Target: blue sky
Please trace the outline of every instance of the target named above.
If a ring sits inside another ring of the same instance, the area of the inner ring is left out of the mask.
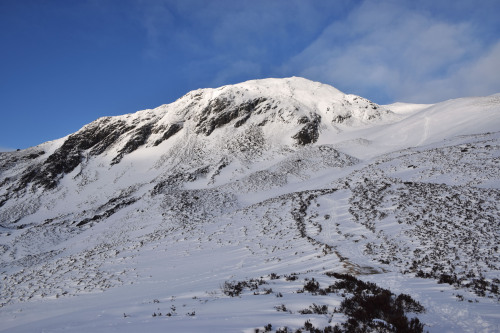
[[[193,89],[225,85],[258,78],[300,76],[332,85],[347,93],[358,94],[382,105],[398,101],[430,103],[463,96],[486,95],[500,92],[500,0],[411,1],[283,0],[205,0],[0,0],[0,150],[28,147],[65,136],[99,117],[129,113],[171,102]]]

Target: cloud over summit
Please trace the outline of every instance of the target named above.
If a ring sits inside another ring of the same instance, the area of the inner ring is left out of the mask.
[[[419,11],[395,2],[365,2],[354,9],[343,19],[331,23],[315,41],[285,64],[284,70],[299,69],[301,75],[339,86],[339,88],[362,95],[382,98],[387,102],[398,100],[426,103],[477,93],[477,85],[481,86],[481,90],[490,93],[500,90],[500,75],[494,69],[495,62],[498,42],[492,44],[482,38],[474,23],[466,20],[447,20],[426,11]],[[493,70],[484,71],[484,66]]]

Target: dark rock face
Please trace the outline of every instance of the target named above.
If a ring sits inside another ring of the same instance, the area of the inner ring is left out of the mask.
[[[166,130],[161,138],[155,141],[154,146],[156,146],[163,142],[163,141],[167,140],[178,132],[183,128],[183,123],[173,123],[175,124],[170,124]]]
[[[22,151],[4,152],[0,152],[0,176],[4,178],[0,178],[0,187],[5,187],[9,189],[2,195],[0,195],[0,207],[2,207],[12,195],[16,190],[16,181],[18,181],[18,178],[14,176],[10,177],[5,177],[1,174],[11,168],[17,165],[28,165],[27,169],[30,173],[35,169],[29,164],[34,164],[36,165],[34,160],[41,156],[43,156],[46,152],[36,147]],[[24,173],[28,173],[27,171]]]
[[[336,116],[333,120],[333,122],[341,124],[342,123],[348,119],[349,119],[353,116],[351,114],[347,114],[345,115],[340,115]]]
[[[243,125],[250,117],[251,113],[259,107],[261,103],[265,102],[266,98],[261,97],[238,105],[232,105],[228,99],[223,98],[215,99],[209,103],[209,105],[201,112],[201,116],[196,126],[196,133],[202,133],[208,136],[217,128],[219,128],[229,123],[235,119],[240,118],[234,125],[236,127]]]
[[[131,137],[119,151],[116,157],[112,160],[111,165],[119,163],[125,155],[131,153],[146,143],[152,134],[163,129],[154,127],[154,121],[138,127],[128,124],[122,120],[114,120],[110,117],[106,118],[102,118],[86,126],[79,131],[69,136],[62,146],[49,156],[44,162],[35,164],[27,168],[22,174],[18,183],[13,191],[18,191],[22,190],[28,186],[28,184],[33,183],[45,189],[52,189],[56,187],[60,179],[63,175],[71,172],[83,161],[87,158],[101,154],[118,141],[123,134],[132,131]],[[154,143],[155,146],[173,136],[183,128],[183,123],[176,123],[168,126],[162,137]],[[45,153],[42,151],[25,156],[24,159],[34,159]]]
[[[124,155],[128,154],[134,151],[139,147],[146,143],[152,132],[153,125],[154,124],[150,123],[136,129],[132,137],[119,152],[117,156],[112,160],[111,165],[116,164],[120,162]]]
[[[305,124],[298,133],[291,137],[296,140],[297,144],[301,145],[305,145],[310,144],[316,142],[319,136],[319,128],[321,121],[321,116],[317,114],[313,114],[311,119],[307,119],[301,118],[299,123],[305,123]]]
[[[238,128],[239,127],[245,123],[250,117],[251,114],[249,113],[245,115],[234,124],[234,127]]]
[[[97,222],[108,217],[112,215],[119,210],[136,202],[138,198],[133,197],[129,198],[117,198],[111,199],[108,203],[109,205],[113,204],[110,208],[106,210],[101,214],[97,214],[89,218],[86,218],[80,221],[76,222],[76,227],[81,227],[85,225],[93,222]],[[123,199],[118,202],[119,203],[114,204],[119,199]]]
[[[41,150],[35,150],[38,148],[31,148],[25,151],[0,152],[0,173],[3,171],[8,169],[19,163],[28,162],[37,158],[45,154],[45,151]]]
[[[99,155],[103,152],[119,138],[124,133],[133,128],[122,121],[111,122],[111,118],[104,118],[90,124],[78,132],[69,136],[60,148],[59,148],[41,164],[35,165],[24,172],[19,183],[18,190],[27,186],[27,184],[32,182],[46,189],[51,189],[55,187],[62,176],[72,171],[81,163],[85,156],[84,151],[88,150],[87,156]]]
[[[230,101],[224,98],[220,98],[212,101],[209,104],[201,113],[201,116],[197,125],[196,126],[196,133],[202,133],[208,136],[212,133],[215,128],[216,118],[219,125],[225,121],[226,123],[230,121],[229,117],[225,115],[228,112],[222,112],[230,106]]]
[[[203,177],[207,175],[210,170],[210,166],[204,166],[192,171],[181,172],[170,175],[167,179],[159,181],[157,183],[151,192],[152,197],[153,196],[161,194],[169,193],[174,190],[177,190],[182,183],[196,181],[199,177]]]

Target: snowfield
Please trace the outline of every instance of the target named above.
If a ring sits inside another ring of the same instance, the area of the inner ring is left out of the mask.
[[[348,95],[330,86],[300,78],[252,80],[232,86],[193,91],[169,105],[122,116],[100,118],[67,137],[21,151],[0,153],[0,331],[9,332],[216,332],[293,332],[297,331],[342,332],[356,327],[362,331],[465,332],[500,332],[500,95],[463,98],[430,105],[398,103],[382,106],[358,96]]]

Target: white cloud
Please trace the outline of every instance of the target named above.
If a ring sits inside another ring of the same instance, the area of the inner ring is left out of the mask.
[[[406,2],[391,0],[374,1],[366,0],[355,6],[349,1],[322,2],[284,1],[257,1],[253,2],[184,0],[180,1],[154,1],[136,0],[139,5],[142,23],[148,39],[146,54],[150,57],[174,62],[185,68],[185,76],[198,81],[200,86],[232,83],[236,80],[270,76],[285,76],[298,75],[330,84],[346,92],[358,94],[380,103],[403,101],[429,103],[460,96],[478,94],[498,90],[498,75],[494,75],[498,57],[492,39],[482,38],[477,19],[484,10],[472,14],[474,4],[468,0],[462,1],[450,10],[445,6],[432,1]],[[472,12],[470,21],[465,12]]]
[[[486,53],[474,61],[459,69],[451,79],[455,81],[461,82],[463,92],[469,92],[472,94],[491,94],[500,92],[500,40]]]
[[[498,67],[497,47],[489,50],[474,33],[472,24],[465,22],[451,22],[438,19],[427,13],[411,10],[397,2],[377,3],[366,1],[343,20],[332,23],[315,41],[283,67],[283,72],[299,69],[299,74],[317,80],[329,83],[346,92],[356,93],[371,98],[377,96],[391,101],[396,100],[419,102],[434,102],[448,98],[474,94],[499,88],[498,81],[499,73],[493,74]]]

